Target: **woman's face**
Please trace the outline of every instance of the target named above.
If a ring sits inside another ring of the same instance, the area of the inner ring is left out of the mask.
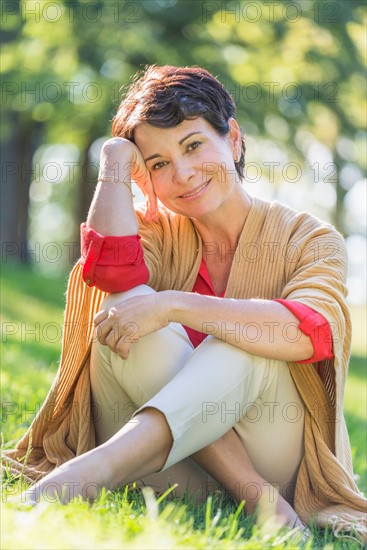
[[[217,210],[229,199],[240,186],[240,180],[235,169],[234,158],[239,157],[241,150],[241,134],[235,119],[230,119],[230,132],[225,136],[220,136],[204,118],[197,118],[193,120],[185,120],[176,127],[164,129],[157,128],[147,123],[142,124],[136,128],[134,134],[135,142],[141,152],[150,173],[155,192],[159,200],[168,208],[173,211],[189,217],[200,218]]]

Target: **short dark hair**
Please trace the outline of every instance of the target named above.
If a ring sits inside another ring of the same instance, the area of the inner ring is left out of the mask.
[[[134,129],[143,122],[159,128],[169,128],[174,127],[186,120],[202,117],[221,135],[226,135],[229,131],[228,119],[235,116],[236,106],[231,96],[220,82],[204,68],[196,67],[179,67],[168,65],[161,66],[152,65],[146,66],[145,71],[138,71],[133,78],[113,120],[112,127],[112,135],[122,137],[134,141]],[[240,159],[235,165],[237,173],[242,180],[245,163],[245,138],[242,136],[242,146]]]

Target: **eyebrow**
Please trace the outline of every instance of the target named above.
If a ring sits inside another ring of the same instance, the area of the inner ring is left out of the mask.
[[[202,133],[197,131],[196,132],[192,132],[187,135],[179,141],[179,145],[182,145],[184,141],[191,137],[191,136]],[[147,162],[155,158],[159,158],[161,155],[157,153],[156,153],[144,159],[145,162]]]

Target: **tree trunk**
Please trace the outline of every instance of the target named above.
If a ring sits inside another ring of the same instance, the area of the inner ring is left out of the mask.
[[[8,111],[4,114],[12,131],[8,140],[1,143],[1,231],[2,263],[13,261],[29,263],[31,257],[27,242],[29,195],[29,189],[32,179],[32,161],[34,153],[40,142],[43,124],[34,122],[30,120],[22,120],[18,113]]]

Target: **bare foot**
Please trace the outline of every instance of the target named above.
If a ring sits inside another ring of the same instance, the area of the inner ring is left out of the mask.
[[[297,514],[291,505],[280,495],[278,495],[278,499],[276,504],[275,515],[278,521],[281,526],[286,526],[292,528],[298,528],[303,529],[306,527]]]
[[[276,491],[273,495],[274,498],[271,500],[263,497],[257,502],[251,502],[247,501],[245,507],[245,513],[250,514],[257,513],[257,523],[260,525],[266,525],[270,528],[270,523],[275,530],[284,527],[292,529],[297,529],[301,531],[307,530],[306,526],[299,517],[291,505]]]

